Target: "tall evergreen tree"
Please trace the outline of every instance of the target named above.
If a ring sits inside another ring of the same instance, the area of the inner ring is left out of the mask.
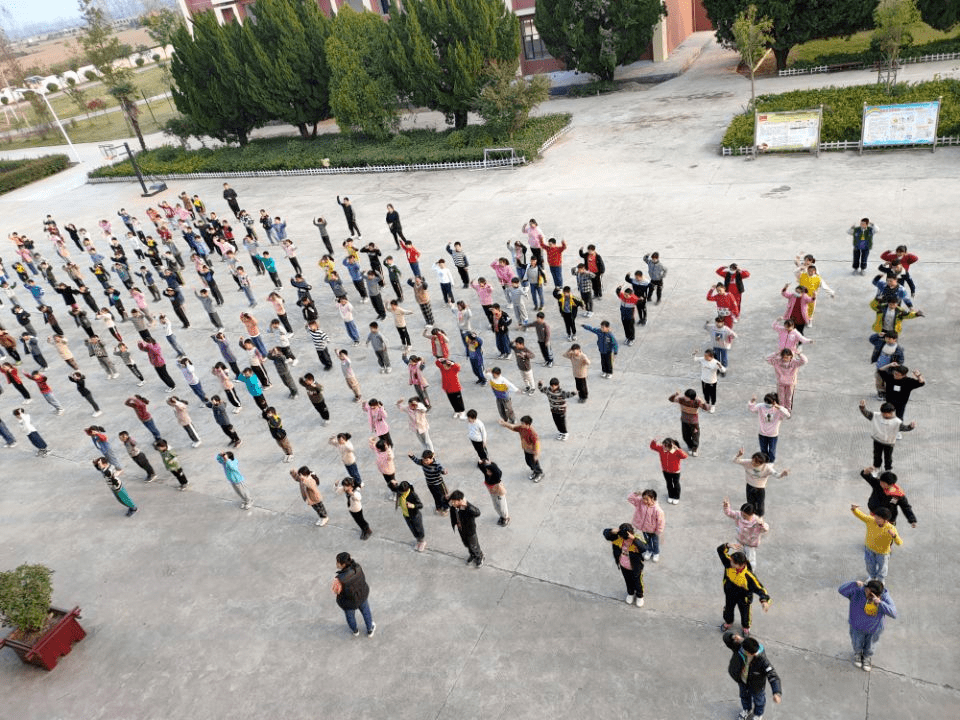
[[[398,121],[396,87],[386,65],[385,57],[388,34],[387,26],[379,15],[369,12],[358,13],[345,4],[332,21],[331,33],[326,43],[326,55],[330,70],[330,107],[342,132],[360,132],[379,138],[385,138],[396,128]]]
[[[956,0],[918,0],[918,5],[923,21],[935,28],[945,32],[960,23],[960,3]]]
[[[508,10],[502,0],[391,0],[390,23],[391,39],[389,57],[399,90],[413,102],[442,112],[458,129],[466,126],[469,111],[485,82],[484,70],[492,62],[517,66],[519,54],[519,25],[516,16]]]
[[[257,47],[248,24],[230,23],[221,26],[212,12],[208,11],[193,17],[194,36],[184,27],[177,29],[172,42],[175,52],[171,61],[171,69],[176,85],[173,89],[173,98],[178,110],[190,118],[196,128],[208,135],[225,142],[237,142],[242,146],[247,144],[250,132],[268,119],[263,109],[250,94],[247,81],[247,58],[251,57]]]
[[[319,9],[315,0],[257,0],[254,9],[257,22],[251,25],[252,33],[259,46],[248,67],[248,80],[252,93],[270,116],[296,126],[303,137],[316,134],[318,123],[330,116],[329,99],[329,67],[326,59],[325,44],[330,32],[330,21]]]
[[[717,39],[730,46],[735,42],[732,27],[738,14],[748,9],[751,4],[756,6],[759,15],[770,19],[773,25],[771,46],[777,61],[778,69],[785,69],[791,47],[816,39],[847,35],[872,26],[872,13],[877,4],[876,0],[703,0],[703,5],[715,26]]]
[[[602,81],[613,81],[615,68],[638,60],[646,51],[653,37],[654,29],[666,10],[661,0],[619,0],[615,2],[608,0],[537,0],[535,22],[539,34],[550,53],[565,62],[569,68],[596,75]]]

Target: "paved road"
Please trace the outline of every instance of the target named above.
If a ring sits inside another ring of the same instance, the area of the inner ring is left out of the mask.
[[[958,673],[956,575],[958,380],[948,359],[956,356],[957,249],[951,216],[960,170],[956,150],[763,158],[754,162],[716,156],[724,125],[750,95],[733,54],[710,46],[684,76],[648,90],[548,104],[574,113],[574,129],[532,168],[486,172],[235,181],[244,205],[285,215],[309,269],[321,246],[309,219],[322,211],[338,238],[345,229],[334,196],[352,197],[365,238],[392,247],[382,220],[384,204],[393,201],[428,264],[449,240],[463,241],[477,275],[531,217],[573,246],[596,242],[609,268],[608,293],[593,320],[619,320],[609,289],[649,251],[659,250],[670,271],[665,293],[633,347],[622,347],[613,381],[600,380],[595,345],[580,336],[594,362],[589,403],[570,406],[570,440],[554,441],[545,399],[519,397],[514,404],[543,431],[546,479],[537,486],[526,480],[516,437],[497,428],[490,390],[467,384],[464,396],[488,424],[492,454],[504,469],[513,523],[498,528],[461,424],[449,419],[436,375],[430,374],[437,408],[431,431],[452,488],[461,487],[482,510],[479,533],[488,560],[481,570],[463,567],[465,553],[445,518],[425,517],[429,549],[417,555],[365,449],[358,451],[373,539],[363,543],[331,484],[343,471],[325,440],[331,431],[349,431],[363,444],[366,424],[337,373],[322,374],[302,333],[294,339],[300,367],[322,376],[334,420],[323,430],[306,401],[268,390],[290,432],[297,458],[320,473],[333,520],[317,529],[250,403],[238,418],[241,463],[254,495],[255,509],[243,513],[213,460],[222,437],[203,408],[192,409],[205,445],[189,449],[153,376],[142,390],[155,401],[159,426],[179,450],[193,489],[178,494],[170,477],[142,486],[130,464],[126,482],[142,511],[128,520],[89,466],[88,407],[66,386],[64,366],[51,356],[53,386],[69,409],[58,419],[34,402],[34,418],[54,449],[45,461],[33,459],[24,444],[5,452],[0,495],[0,546],[5,565],[42,561],[55,569],[55,603],[82,606],[89,635],[50,677],[19,666],[12,654],[0,654],[10,717],[145,718],[312,716],[320,712],[375,718],[603,717],[734,718],[739,704],[718,632],[721,570],[713,548],[733,538],[731,523],[719,512],[723,496],[742,503],[742,472],[729,461],[741,445],[754,450],[756,421],[744,408],[749,396],[774,389],[764,356],[775,348],[770,324],[783,309],[779,289],[791,279],[794,253],[812,252],[837,298],[821,300],[792,420],[784,426],[777,464],[792,470],[767,493],[771,534],[761,549],[758,572],[775,600],[768,615],[757,612],[754,629],[784,681],[784,699],[767,717],[862,719],[876,714],[944,718],[955,715]],[[850,275],[846,227],[865,214],[878,223],[880,247],[904,243],[920,255],[917,304],[929,314],[904,329],[907,362],[928,378],[907,411],[920,426],[896,447],[896,467],[920,520],[891,560],[890,587],[901,616],[889,624],[869,675],[851,666],[841,581],[862,577],[862,527],[847,510],[869,494],[856,472],[869,462],[869,426],[855,409],[860,397],[874,405],[867,338],[871,321],[869,279]],[[628,607],[600,529],[631,519],[630,490],[665,487],[648,440],[680,431],[668,393],[698,384],[690,353],[706,339],[700,327],[712,314],[704,297],[717,267],[734,260],[750,270],[743,317],[716,414],[704,418],[702,455],[685,463],[683,503],[668,506],[661,563],[647,565],[645,608]],[[86,186],[75,169],[0,198],[7,228],[35,233],[45,213],[89,227],[121,206],[144,213],[136,185]],[[336,551],[354,552],[369,576],[378,631],[373,639],[350,637],[328,589]],[[111,436],[123,429],[146,435],[120,400],[135,389],[127,374],[109,383],[82,357]],[[372,354],[359,347],[352,353],[365,394],[391,402],[410,393],[402,372],[379,376]],[[195,327],[177,334],[199,368],[215,360],[199,307],[190,306]],[[415,438],[392,412],[400,475],[425,492],[419,471],[401,456],[416,449]],[[760,80],[760,91],[852,81],[850,76]],[[170,186],[199,194],[222,211],[218,182]],[[230,331],[239,334],[240,297],[225,280]],[[341,345],[346,338],[335,312],[324,306],[322,324]],[[567,366],[534,372],[572,385]],[[909,72],[957,72],[945,64],[909,67]],[[9,389],[0,400],[5,419],[16,401]]]

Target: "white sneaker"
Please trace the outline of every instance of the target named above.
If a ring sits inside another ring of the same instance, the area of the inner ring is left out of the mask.
[[[327,524],[328,520],[328,518],[321,518],[316,521],[315,525],[317,526],[321,526],[321,527]]]
[[[715,406],[711,405],[708,410],[708,412],[712,414],[715,413]]]
[[[635,595],[633,594],[627,594],[625,598],[626,605],[627,604],[633,605],[632,604],[634,603]]]
[[[293,365],[291,366],[297,366],[299,361],[299,359],[298,358],[294,358],[294,359],[291,364]]]
[[[145,383],[145,381],[139,381],[137,384],[138,387],[142,387]]]
[[[751,711],[747,710],[741,710],[738,715],[738,720],[747,720],[751,713]]]
[[[648,551],[643,553],[643,558],[644,560],[648,560],[652,557],[652,553]]]
[[[283,460],[284,463],[288,463],[293,459],[293,455],[291,454],[289,455],[285,455],[284,459]]]
[[[654,563],[658,563],[660,558],[660,556],[658,552],[657,554],[653,554],[651,559]]]
[[[199,447],[202,443],[201,439],[191,444],[191,446],[194,448],[195,448]]]
[[[641,598],[637,598],[635,603],[636,607],[643,607],[644,605],[644,598],[640,597]]]
[[[238,414],[241,412],[242,408],[243,407],[238,407],[233,410],[233,414]]]
[[[92,413],[92,417],[98,417],[102,415],[102,410],[99,410]]]

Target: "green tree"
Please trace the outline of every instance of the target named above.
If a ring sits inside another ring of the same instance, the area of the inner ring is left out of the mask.
[[[878,84],[885,75],[885,82],[889,91],[896,82],[896,71],[901,50],[912,42],[910,28],[920,22],[920,14],[915,0],[881,0],[874,12],[874,23],[876,27],[872,35],[871,44],[876,46],[882,54],[883,60],[878,70]]]
[[[224,142],[235,142],[243,146],[247,144],[250,132],[264,123],[267,117],[250,93],[247,78],[246,60],[254,51],[255,43],[247,24],[231,23],[220,25],[212,11],[207,11],[193,17],[193,38],[185,26],[180,27],[171,39],[175,51],[171,61],[171,71],[174,78],[173,98],[179,112],[189,117],[194,126],[206,134]]]
[[[398,127],[397,91],[385,61],[388,32],[386,25],[380,16],[369,12],[357,13],[345,4],[333,19],[331,33],[326,43],[326,55],[330,70],[330,107],[342,132],[360,132],[378,138],[385,138]]]
[[[62,92],[75,104],[80,111],[86,114],[89,120],[89,110],[87,106],[86,91],[80,88],[75,80],[72,77],[67,79],[66,85],[62,88]]]
[[[517,19],[500,0],[391,0],[389,25],[391,38],[389,53],[391,68],[401,93],[412,102],[445,113],[446,119],[459,129],[467,126],[468,114],[483,85],[484,69],[492,62],[517,66],[519,54],[519,25]]]
[[[955,0],[918,0],[917,4],[923,21],[929,25],[944,32],[951,30],[960,22],[960,4]]]
[[[751,4],[747,9],[739,14],[733,23],[732,30],[735,46],[740,54],[742,62],[749,68],[751,84],[751,107],[755,107],[755,77],[754,68],[767,51],[773,40],[771,34],[773,22],[767,17],[757,18],[757,7]]]
[[[158,46],[165,48],[170,45],[177,30],[184,26],[184,21],[181,13],[168,7],[156,7],[150,9],[143,15],[138,20],[149,36]],[[169,62],[161,59],[157,64],[161,69],[161,75],[164,83],[168,88],[173,86],[173,78],[170,71]]]
[[[613,80],[615,68],[638,60],[646,51],[653,37],[655,27],[667,11],[660,0],[539,0],[536,6],[535,24],[545,45],[553,56],[564,61],[568,68],[595,75],[602,81],[609,82]]]
[[[773,23],[771,47],[776,57],[778,69],[785,69],[787,58],[792,47],[814,39],[848,35],[871,26],[872,14],[878,0],[703,0],[703,5],[716,28],[717,40],[732,46],[735,41],[732,28],[737,16],[752,4],[756,5],[760,17],[768,17]]]
[[[516,75],[515,63],[492,63],[485,74],[487,83],[480,92],[474,107],[486,123],[501,128],[512,138],[526,121],[531,110],[548,98],[550,85],[549,79],[543,75],[536,75],[530,81]]]
[[[109,92],[117,99],[122,110],[126,115],[142,149],[146,151],[146,145],[137,118],[137,109],[133,98],[136,92],[136,87],[133,82],[133,73],[130,68],[116,65],[115,62],[129,54],[129,46],[122,45],[115,35],[100,3],[95,0],[79,0],[79,6],[83,20],[83,25],[78,40],[86,55],[88,61],[96,68]]]
[[[247,69],[251,92],[272,118],[279,119],[296,126],[303,137],[316,136],[318,122],[330,117],[329,94],[329,68],[326,57],[325,46],[332,22],[319,10],[315,0],[257,0],[254,8],[256,23],[251,25],[257,46]]]

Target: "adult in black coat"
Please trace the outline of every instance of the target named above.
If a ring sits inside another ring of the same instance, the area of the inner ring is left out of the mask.
[[[332,587],[338,605],[344,612],[347,623],[354,636],[359,636],[359,630],[355,616],[356,610],[360,610],[364,620],[368,637],[373,637],[376,627],[368,604],[369,590],[362,568],[347,552],[340,552],[336,558],[337,571]]]

